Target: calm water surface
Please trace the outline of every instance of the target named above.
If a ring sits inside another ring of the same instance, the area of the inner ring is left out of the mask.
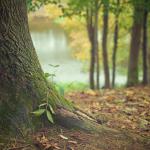
[[[69,82],[79,82],[88,83],[88,79],[89,75],[88,73],[82,72],[82,63],[71,56],[71,50],[68,43],[67,37],[63,30],[61,29],[51,28],[51,29],[40,32],[36,31],[31,31],[31,34],[34,45],[36,49],[39,60],[44,71],[45,72],[51,73],[55,73],[56,74],[55,81],[57,82],[61,82],[65,83]],[[118,84],[122,84],[126,83],[126,77],[121,75],[117,75],[116,81]],[[101,80],[101,85],[103,85],[104,81],[104,77],[102,73],[101,74],[100,78]],[[58,68],[54,68],[49,65],[50,64],[55,65],[59,65],[59,67]]]

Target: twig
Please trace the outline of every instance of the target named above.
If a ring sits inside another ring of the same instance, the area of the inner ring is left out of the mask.
[[[28,145],[18,147],[12,148],[7,149],[9,150],[20,150],[27,147],[31,146],[29,143]]]

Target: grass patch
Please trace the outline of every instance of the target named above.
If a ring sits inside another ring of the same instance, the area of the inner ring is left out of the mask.
[[[61,95],[64,95],[64,93],[75,91],[83,91],[89,89],[89,85],[87,83],[75,82],[67,83],[63,83],[59,82],[61,83],[56,83],[56,87],[58,91],[59,91]]]

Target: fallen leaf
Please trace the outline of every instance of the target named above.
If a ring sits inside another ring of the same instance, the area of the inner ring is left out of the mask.
[[[77,141],[68,141],[68,143],[75,144],[77,144]]]
[[[65,140],[68,140],[69,138],[63,135],[60,135],[58,136]]]

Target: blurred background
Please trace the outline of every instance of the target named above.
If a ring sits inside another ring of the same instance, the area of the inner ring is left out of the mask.
[[[135,85],[144,82],[144,67],[143,63],[145,58],[142,51],[143,45],[142,47],[144,32],[144,24],[147,28],[150,24],[150,17],[147,16],[146,25],[143,21],[144,16],[140,16],[146,6],[140,1],[135,1],[131,2],[118,0],[114,1],[104,1],[97,10],[97,23],[94,18],[96,15],[94,4],[88,1],[82,2],[78,0],[78,3],[70,0],[69,3],[65,1],[57,3],[50,3],[39,8],[29,12],[29,22],[32,39],[35,47],[42,67],[45,73],[49,73],[49,79],[68,90],[71,89],[82,90],[90,88],[93,89],[117,87],[121,87],[132,83],[129,78],[132,68],[131,61],[133,60],[134,56],[130,57],[133,49],[139,56],[134,55],[138,58],[138,69],[137,78],[139,79],[133,83]],[[96,33],[93,29],[93,38],[92,39],[97,40],[97,52],[95,52],[95,66],[90,63],[94,60],[91,59],[92,52],[92,42],[90,41],[88,29],[88,23],[87,18],[90,17],[93,21],[91,27],[95,28],[97,24]],[[138,31],[141,32],[140,37],[141,41],[138,40]],[[90,16],[86,11],[86,9],[92,12]],[[133,30],[138,30],[133,36]],[[148,52],[150,46],[146,43]],[[148,34],[150,29],[146,28],[146,30]],[[135,26],[141,24],[141,28]],[[148,62],[147,58],[148,54],[146,54],[146,62]],[[92,66],[94,68],[92,74],[91,70]],[[140,42],[139,47],[135,45]],[[134,71],[137,72],[136,66]],[[144,11],[148,11],[147,7]],[[94,39],[94,35],[98,37]],[[149,37],[147,33],[147,40]],[[137,23],[134,23],[136,19]],[[131,40],[135,38],[135,41]]]

